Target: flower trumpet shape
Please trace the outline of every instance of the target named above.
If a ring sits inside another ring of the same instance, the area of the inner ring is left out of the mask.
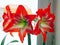
[[[13,33],[14,32],[18,32],[18,35],[22,43],[23,43],[24,38],[26,35],[26,33],[32,33],[33,34],[32,28],[31,21],[34,19],[35,15],[28,15],[28,13],[24,7],[25,6],[20,5],[18,6],[16,12],[12,13],[11,9],[9,5],[7,5],[5,9],[6,10],[3,15],[4,22],[3,23],[3,27],[5,32],[10,32],[11,36],[13,36],[12,32]]]
[[[34,33],[37,35],[41,33],[42,33],[44,40],[44,42],[46,42],[47,34],[47,32],[54,32],[54,21],[55,17],[53,13],[50,12],[50,10],[51,2],[46,9],[39,9],[37,12],[37,16],[40,17],[40,21],[39,19],[38,21],[35,28]]]

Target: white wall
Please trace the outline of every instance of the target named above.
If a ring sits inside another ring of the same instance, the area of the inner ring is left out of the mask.
[[[26,5],[31,9],[34,14],[38,7],[38,0],[0,0],[0,7],[3,7],[9,4],[13,4],[22,5]]]

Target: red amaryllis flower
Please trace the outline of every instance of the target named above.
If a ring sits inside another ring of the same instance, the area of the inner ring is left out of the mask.
[[[48,32],[54,32],[54,21],[55,17],[53,13],[50,12],[50,8],[51,4],[50,3],[46,9],[39,9],[37,12],[37,16],[41,18],[40,19],[37,24],[35,29],[34,32],[37,36],[39,33],[40,35],[41,31],[44,39],[44,42],[46,42],[47,35],[45,34]]]
[[[12,32],[13,33],[14,32],[18,32],[18,35],[21,41],[22,43],[24,39],[24,38],[26,35],[26,33],[32,33],[33,35],[32,28],[31,21],[34,19],[35,15],[28,15],[28,14],[25,8],[21,5],[19,5],[15,13],[12,13],[10,7],[8,6],[10,5],[6,6],[6,12],[4,12],[3,16],[4,22],[3,23],[3,27],[5,32],[11,32],[9,33],[13,36]]]

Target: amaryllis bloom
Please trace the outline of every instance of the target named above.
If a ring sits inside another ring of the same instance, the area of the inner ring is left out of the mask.
[[[41,33],[42,33],[44,40],[44,42],[46,42],[47,34],[46,36],[47,32],[54,32],[54,21],[55,17],[53,13],[50,12],[50,8],[51,4],[50,3],[46,9],[39,9],[37,12],[37,16],[41,18],[40,19],[37,24],[35,28],[34,33],[37,35]],[[38,19],[38,18],[37,17],[37,19]]]
[[[24,7],[25,6],[20,5],[18,6],[15,13],[12,13],[11,9],[8,4],[5,9],[5,11],[3,15],[4,22],[3,23],[3,27],[5,32],[11,32],[9,33],[13,36],[12,32],[13,33],[14,32],[18,32],[18,35],[22,43],[24,39],[24,38],[26,35],[26,33],[32,33],[33,35],[32,28],[31,21],[34,19],[35,15],[28,15],[28,13]]]

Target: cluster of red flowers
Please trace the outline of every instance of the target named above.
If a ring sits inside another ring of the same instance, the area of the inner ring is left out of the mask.
[[[50,8],[51,4],[50,3],[46,9],[40,9],[36,12],[37,14],[38,15],[31,14],[33,15],[29,15],[25,8],[23,7],[25,6],[19,5],[15,13],[12,13],[10,8],[8,4],[6,7],[6,11],[8,12],[4,12],[3,17],[4,21],[3,24],[3,28],[5,32],[10,32],[11,36],[13,36],[12,32],[13,33],[14,32],[18,32],[18,35],[22,43],[24,39],[24,38],[26,35],[26,33],[38,35],[39,35],[41,32],[44,38],[44,42],[46,42],[46,35],[47,37],[46,33],[49,32],[54,32],[54,21],[55,17],[53,13],[50,12]],[[34,29],[33,28],[31,21],[32,22],[33,21],[37,21],[37,23]]]

